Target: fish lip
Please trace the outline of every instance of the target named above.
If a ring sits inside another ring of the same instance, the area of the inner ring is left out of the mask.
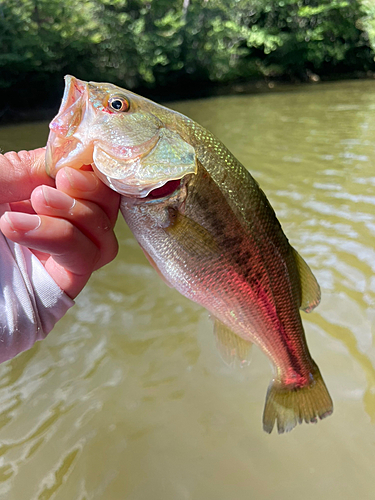
[[[64,161],[68,157],[70,152],[74,150],[81,141],[74,134],[80,123],[86,107],[87,95],[87,84],[71,75],[66,75],[64,92],[61,104],[58,113],[49,125],[50,131],[47,144],[45,160],[47,173],[54,178],[59,167],[56,168],[57,163],[62,163],[64,167]]]
[[[58,137],[65,138],[68,134],[71,135],[76,128],[75,122],[80,121],[80,116],[84,107],[87,93],[87,84],[84,82],[70,75],[65,75],[65,86],[62,101],[57,115],[51,122],[49,126],[50,130]],[[71,118],[67,120],[67,114],[71,114]]]

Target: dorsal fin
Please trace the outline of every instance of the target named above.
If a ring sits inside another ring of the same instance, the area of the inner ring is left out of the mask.
[[[300,309],[306,312],[310,312],[320,303],[321,297],[321,293],[319,285],[316,279],[311,270],[307,264],[293,247],[293,251],[299,274],[301,286],[301,300]]]
[[[214,324],[214,333],[218,350],[225,364],[229,366],[233,366],[237,358],[241,366],[251,363],[249,357],[252,345],[252,342],[245,340],[240,337],[229,328],[216,318],[212,317]]]

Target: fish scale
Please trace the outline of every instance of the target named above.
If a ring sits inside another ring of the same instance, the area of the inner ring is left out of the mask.
[[[241,244],[237,249],[225,237],[239,234],[238,221],[231,213],[230,207],[214,216],[210,210],[196,211],[195,192],[208,191],[207,183],[208,176],[200,176],[199,170],[194,184],[189,186],[185,207],[185,215],[188,219],[207,229],[215,245],[214,252],[206,245],[206,256],[202,250],[186,252],[186,244],[180,242],[176,235],[164,228],[156,229],[158,217],[157,212],[161,208],[161,204],[155,209],[155,203],[149,204],[148,221],[145,215],[145,205],[142,204],[142,216],[135,207],[129,210],[126,202],[122,202],[122,212],[129,226],[142,246],[153,258],[159,268],[166,276],[169,282],[183,294],[203,305],[220,318],[225,317],[229,306],[237,315],[246,316],[246,327],[240,329],[236,323],[228,325],[245,339],[253,341],[260,345],[265,344],[264,335],[259,339],[253,336],[259,331],[272,332],[279,327],[281,314],[289,302],[285,300],[285,291],[278,302],[280,313],[266,316],[259,309],[264,309],[263,303],[275,305],[272,289],[268,279],[270,274],[275,275],[278,270],[265,272],[261,256],[261,249],[257,248],[256,242],[250,245],[252,234],[240,232]],[[277,338],[271,333],[271,343],[266,349],[281,368],[280,348],[277,344]],[[291,323],[291,316],[295,317],[294,323],[300,323],[298,309],[289,307],[285,314],[287,323]],[[221,222],[220,226],[227,229],[215,233],[215,220],[224,213],[227,224]],[[219,199],[216,191],[205,199],[214,201],[214,207],[224,201]],[[252,260],[242,259],[241,255],[244,251],[253,256]],[[189,231],[187,227],[181,234],[181,238],[189,237]],[[189,284],[189,276],[194,276],[194,282]],[[296,330],[296,325],[290,325],[288,330]],[[188,267],[181,268],[181,263],[187,263]],[[305,350],[302,343],[300,347],[301,353]],[[197,282],[198,278],[201,286],[198,290]],[[230,292],[225,293],[227,285]],[[274,264],[280,262],[273,259]],[[186,285],[181,287],[181,281]],[[147,232],[146,227],[152,228]]]
[[[255,342],[272,361],[276,373],[268,389],[263,417],[263,428],[270,433],[276,422],[279,433],[289,431],[298,423],[315,421],[332,413],[332,402],[318,368],[308,350],[299,309],[312,310],[320,301],[319,286],[307,265],[289,243],[265,195],[251,175],[217,138],[189,118],[111,84],[88,83],[67,76],[65,94],[58,115],[52,123],[47,150],[48,171],[53,175],[60,168],[67,165],[79,168],[81,158],[87,158],[91,151],[93,169],[103,181],[122,195],[121,212],[150,262],[165,281],[185,296],[206,308],[213,316],[219,350],[226,362],[237,356],[243,363],[250,344]],[[126,112],[120,113],[109,107],[115,99],[126,102]],[[75,126],[69,132],[69,123]]]

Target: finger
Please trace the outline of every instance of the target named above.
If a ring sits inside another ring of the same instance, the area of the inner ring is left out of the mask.
[[[101,182],[94,172],[88,171],[77,170],[69,167],[65,167],[58,172],[56,178],[56,187],[67,194],[74,198],[93,202],[97,204],[104,210],[113,227],[117,218],[120,202],[120,195]]]
[[[45,165],[45,148],[41,148],[29,151],[11,152],[0,155],[0,203],[8,203],[28,199],[31,193],[36,186],[43,184],[54,186],[54,180],[46,174]]]
[[[100,258],[100,252],[97,246],[77,228],[67,220],[51,217],[12,212],[7,212],[0,218],[0,229],[6,237],[15,242],[40,252],[51,254],[44,266],[54,280],[70,297],[74,298],[86,283]]]
[[[11,240],[31,248],[42,252],[49,253],[56,257],[60,264],[76,274],[84,274],[92,270],[99,258],[99,250],[95,244],[72,224],[68,221],[51,217],[12,212],[6,212],[1,218],[0,226],[4,235]]]
[[[111,223],[104,210],[94,203],[81,200],[76,200],[63,192],[48,186],[40,186],[34,190],[31,196],[32,205],[36,213],[40,215],[63,218],[74,224],[79,230],[93,241],[100,251],[100,257],[95,268],[101,267],[111,261],[117,255],[118,245]]]
[[[31,201],[29,200],[22,200],[24,201],[14,202],[9,204],[10,206],[11,211],[27,213],[34,214],[35,212],[33,208],[32,209]]]

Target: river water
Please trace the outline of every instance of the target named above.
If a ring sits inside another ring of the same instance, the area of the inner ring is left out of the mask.
[[[369,80],[298,87],[277,93],[223,97],[174,104],[170,106],[194,119],[215,133],[253,174],[269,198],[288,237],[312,268],[322,288],[322,302],[315,312],[303,315],[308,343],[336,405],[333,415],[316,425],[301,425],[288,435],[264,434],[261,424],[264,399],[271,376],[270,362],[254,347],[250,367],[229,369],[218,356],[207,312],[166,286],[150,267],[122,219],[116,227],[121,249],[116,260],[95,274],[72,308],[43,343],[0,366],[0,497],[9,500],[203,500],[257,500],[374,499],[375,414],[375,83]],[[48,128],[46,122],[0,129],[0,145],[3,150],[32,148],[45,144]]]

